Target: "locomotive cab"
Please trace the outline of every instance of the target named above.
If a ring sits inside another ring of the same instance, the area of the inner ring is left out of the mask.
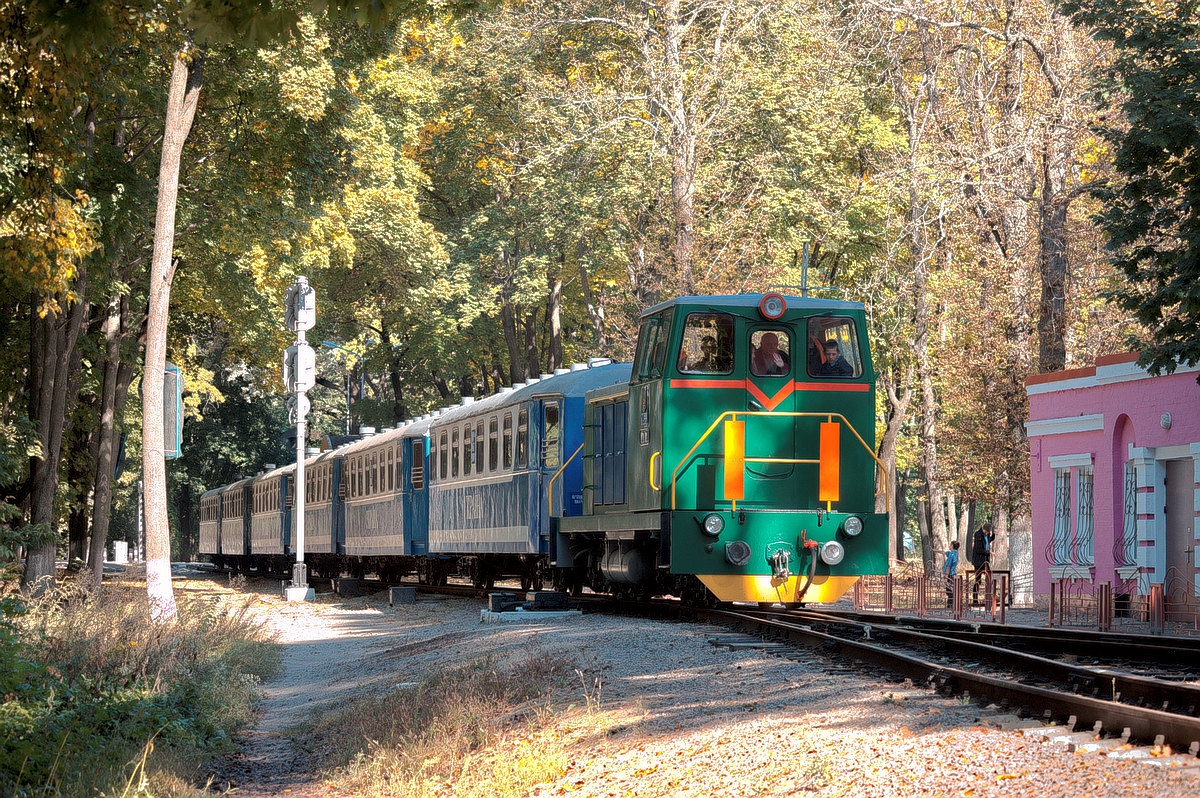
[[[645,311],[628,391],[590,394],[584,482],[594,488],[585,499],[585,513],[595,519],[590,525],[563,520],[563,530],[603,529],[606,538],[600,568],[611,583],[696,599],[693,576],[721,601],[792,602],[837,600],[862,574],[887,572],[886,515],[874,513],[877,463],[874,453],[874,375],[866,342],[864,309],[858,303],[766,295],[680,298]],[[616,445],[619,425],[624,424],[623,452]]]

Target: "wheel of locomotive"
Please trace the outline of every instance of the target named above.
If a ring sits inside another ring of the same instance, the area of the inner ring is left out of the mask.
[[[573,597],[577,597],[582,594],[583,584],[582,576],[573,568],[568,568],[564,569],[554,569],[551,584],[554,590],[567,593]]]
[[[683,605],[702,609],[714,607],[718,602],[716,598],[699,579],[691,575],[687,575],[682,578],[678,594]]]

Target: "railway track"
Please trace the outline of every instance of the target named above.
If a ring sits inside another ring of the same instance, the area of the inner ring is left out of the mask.
[[[1074,729],[1091,729],[1091,736],[1188,752],[1193,757],[1200,753],[1200,686],[1193,682],[1141,676],[1105,665],[1086,666],[1005,648],[1000,643],[1021,634],[1009,626],[989,640],[981,628],[972,640],[962,629],[935,631],[911,629],[885,618],[858,619],[806,611],[779,612],[736,608],[706,610],[697,619],[732,626],[750,634],[820,648],[828,656],[883,669],[947,694],[969,697],[973,702],[996,705],[1018,717]],[[1141,647],[1141,657],[1152,657],[1154,648]],[[1041,638],[1042,649],[1051,648],[1051,637]],[[1127,655],[1137,644],[1124,647]]]

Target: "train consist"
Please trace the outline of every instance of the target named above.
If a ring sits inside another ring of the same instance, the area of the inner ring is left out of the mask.
[[[836,601],[861,575],[887,573],[887,517],[874,511],[879,463],[874,454],[874,377],[862,304],[773,294],[675,298],[644,311],[633,364],[592,361],[461,404],[306,460],[303,554],[314,576],[375,575],[390,582],[415,573],[422,583],[441,584],[451,575],[468,576],[476,586],[489,587],[499,578],[519,578],[524,588],[584,589],[629,596],[674,595],[698,605],[721,601],[802,603]],[[294,464],[206,492],[201,499],[200,552],[221,567],[288,575],[298,546],[293,508]]]

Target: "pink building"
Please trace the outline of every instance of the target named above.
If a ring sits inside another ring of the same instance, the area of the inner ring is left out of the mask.
[[[1153,377],[1136,365],[1136,354],[1101,357],[1095,366],[1033,376],[1026,379],[1030,410],[1027,427],[1031,458],[1031,498],[1034,593],[1046,594],[1053,580],[1070,579],[1112,584],[1114,593],[1148,594],[1150,584],[1164,583],[1167,600],[1188,601],[1200,593],[1197,517],[1200,506],[1200,367],[1181,368],[1172,375]]]

